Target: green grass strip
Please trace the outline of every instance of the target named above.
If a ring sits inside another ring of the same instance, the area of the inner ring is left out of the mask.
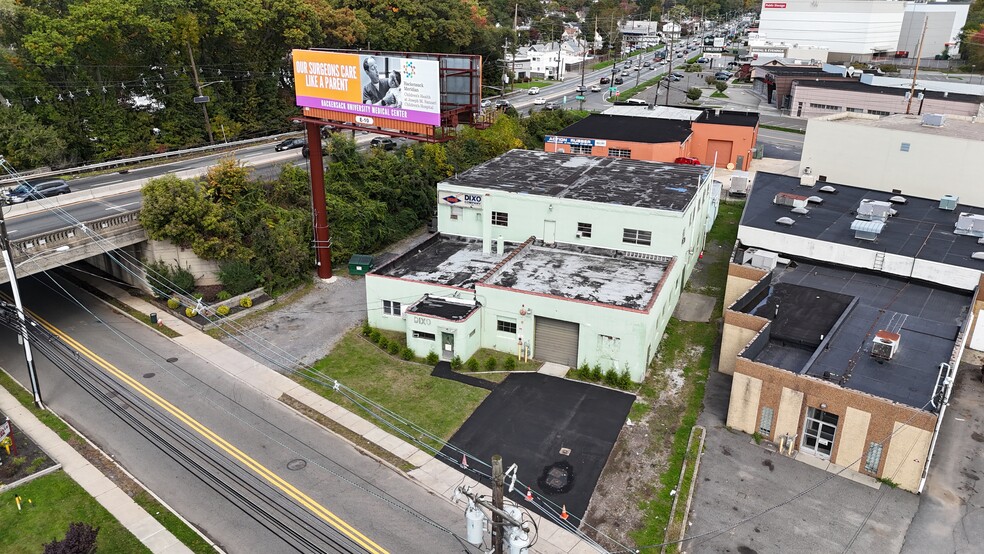
[[[779,131],[806,135],[806,130],[803,130],[785,127],[780,126],[760,124],[759,127],[761,128]]]

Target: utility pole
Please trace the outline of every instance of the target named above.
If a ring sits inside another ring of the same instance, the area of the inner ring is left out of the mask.
[[[186,41],[186,45],[191,66],[193,70],[193,76],[198,96],[199,97],[203,97],[202,88],[198,74],[190,42]],[[205,121],[205,126],[210,145],[214,143],[212,129],[207,109],[206,102],[201,102]]]
[[[669,70],[669,74],[672,74],[673,66],[673,49],[674,39],[673,22],[671,19],[671,28],[669,48],[667,56],[667,65]],[[666,79],[667,89],[664,105],[669,106],[670,88],[670,84],[671,80],[668,76]]]
[[[924,39],[926,33],[928,21],[928,17],[924,19],[924,23],[920,39],[917,50],[916,63],[913,71],[909,97],[907,101],[906,114],[910,114],[911,112],[912,99],[915,94],[915,90],[917,79],[917,75],[920,63]]]
[[[518,3],[514,5],[514,17],[513,40],[512,64],[511,69],[512,75],[510,88],[511,92],[515,90],[515,82],[516,78],[515,67],[515,61],[517,49],[518,35]]]
[[[583,106],[585,94],[584,85],[587,44],[585,43],[582,47],[581,74],[581,91],[577,94],[581,98],[579,106],[579,110],[583,110]]]
[[[500,455],[492,455],[492,472],[493,482],[492,499],[493,507],[497,509],[492,511],[492,541],[494,554],[503,554],[503,546],[504,530],[503,519],[501,513],[503,509],[503,499],[504,477],[502,458]]]

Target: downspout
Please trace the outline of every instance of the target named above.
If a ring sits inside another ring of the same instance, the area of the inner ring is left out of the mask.
[[[947,372],[947,376],[943,383],[945,390],[943,401],[939,407],[939,411],[937,423],[935,427],[933,436],[918,488],[916,494],[921,494],[924,488],[937,441],[939,436],[945,413],[949,400],[955,375],[955,368],[951,368],[948,363],[941,363],[940,373],[941,375],[945,365]]]

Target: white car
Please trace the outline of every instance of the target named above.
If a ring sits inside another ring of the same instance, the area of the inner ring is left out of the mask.
[[[531,87],[528,91],[529,96],[530,95],[536,95],[540,93],[540,89],[537,87]]]
[[[590,87],[590,91],[593,92],[599,92],[601,89],[602,88],[598,85],[593,85]]]
[[[538,97],[538,98],[534,100],[533,104],[536,105],[542,105],[546,103],[546,101],[544,97]]]

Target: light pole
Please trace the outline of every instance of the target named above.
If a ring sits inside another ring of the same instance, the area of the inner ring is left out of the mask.
[[[213,84],[223,83],[223,80],[215,81],[203,84],[199,84],[197,78],[197,73],[195,73],[196,88],[199,95],[193,98],[193,102],[202,105],[203,112],[205,120],[205,126],[210,145],[214,143],[213,134],[209,116],[206,104],[210,101],[210,97],[202,94],[202,89]]]

